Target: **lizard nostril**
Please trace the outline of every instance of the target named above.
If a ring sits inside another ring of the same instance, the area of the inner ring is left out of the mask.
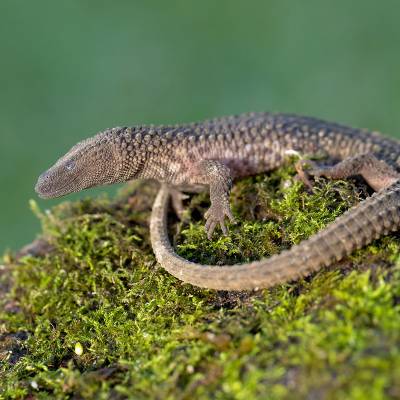
[[[42,182],[43,181],[45,181],[49,179],[49,173],[47,172],[42,173],[39,177],[38,180]]]

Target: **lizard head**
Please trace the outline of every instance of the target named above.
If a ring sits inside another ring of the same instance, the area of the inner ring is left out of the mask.
[[[124,162],[120,148],[120,131],[117,127],[98,134],[91,138],[84,140],[73,147],[51,167],[39,176],[35,189],[39,196],[43,198],[53,198],[60,197],[67,194],[80,191],[91,187],[110,184],[125,181],[132,178],[123,173]]]

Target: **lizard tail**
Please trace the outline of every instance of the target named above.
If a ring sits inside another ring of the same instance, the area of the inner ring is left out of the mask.
[[[201,287],[220,290],[248,290],[260,288],[265,288],[299,278],[341,259],[374,240],[393,231],[397,230],[400,224],[400,180],[388,188],[376,193],[358,205],[350,209],[325,228],[310,238],[291,248],[269,258],[244,264],[219,266],[215,265],[203,265],[191,262],[177,255],[170,243],[168,236],[166,220],[170,196],[167,187],[162,186],[154,202],[150,224],[151,239],[157,261],[170,273],[182,281]]]

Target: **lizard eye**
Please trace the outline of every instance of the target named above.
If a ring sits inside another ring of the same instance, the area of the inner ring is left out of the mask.
[[[65,166],[65,168],[67,171],[71,171],[75,166],[75,162],[73,161],[68,161]]]

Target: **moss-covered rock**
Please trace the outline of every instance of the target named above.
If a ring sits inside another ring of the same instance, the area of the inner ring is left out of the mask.
[[[0,399],[15,398],[177,399],[208,398],[224,399],[341,398],[363,399],[400,398],[400,266],[398,260],[400,242],[397,235],[391,235],[376,242],[340,263],[301,280],[254,293],[234,293],[202,290],[180,282],[158,266],[151,251],[147,223],[156,186],[147,184],[130,185],[114,200],[100,199],[66,203],[43,214],[32,204],[43,225],[43,239],[24,251],[17,260],[13,254],[5,254],[0,276]],[[239,223],[230,226],[230,235],[207,241],[201,216],[208,205],[208,197],[203,194],[193,196],[187,201],[188,211],[183,223],[171,218],[171,236],[181,256],[203,263],[236,263],[265,257],[302,240],[323,227],[346,209],[367,195],[367,189],[358,181],[317,181],[314,194],[307,193],[302,185],[294,180],[294,167],[290,164],[272,174],[245,179],[235,185],[231,200]]]

